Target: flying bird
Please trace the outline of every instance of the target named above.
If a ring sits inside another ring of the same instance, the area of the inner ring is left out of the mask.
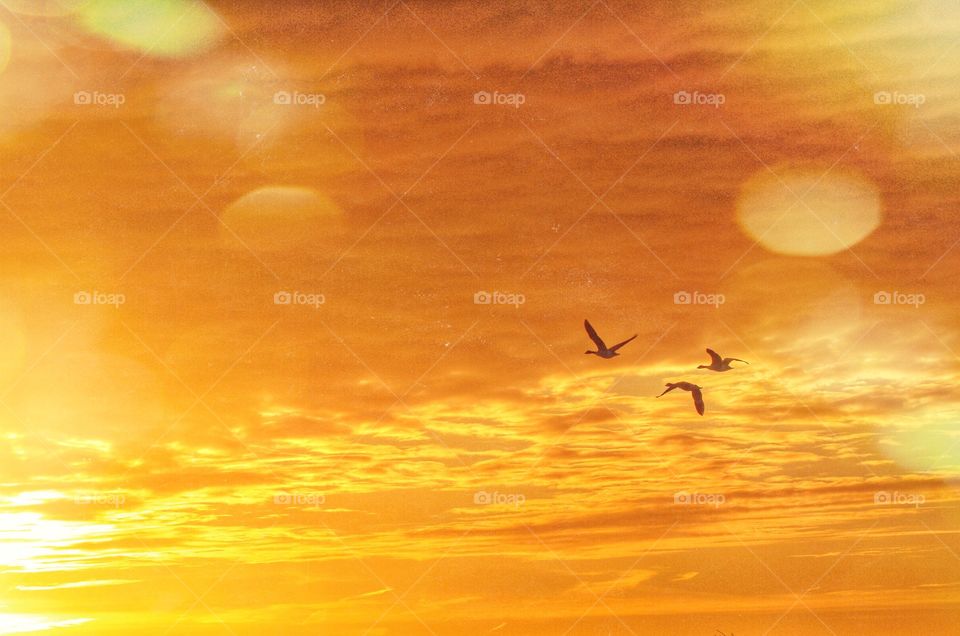
[[[665,385],[667,387],[665,391],[656,397],[660,397],[665,394],[675,389],[680,389],[691,392],[696,409],[699,415],[703,415],[705,410],[701,387],[697,385],[683,381],[685,382],[669,383]]]
[[[730,363],[734,361],[744,362],[746,364],[750,364],[743,360],[735,358],[722,358],[718,353],[711,349],[707,348],[706,351],[711,358],[711,365],[700,365],[696,368],[708,369],[713,371],[722,372],[732,370]]]
[[[589,321],[585,319],[584,326],[590,338],[596,344],[598,351],[587,350],[584,354],[593,354],[603,358],[608,359],[618,355],[617,350],[637,337],[636,333],[630,338],[608,348],[604,342],[599,336]]]

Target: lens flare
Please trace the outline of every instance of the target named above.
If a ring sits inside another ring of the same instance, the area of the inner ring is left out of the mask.
[[[90,0],[5,0],[2,5],[12,12],[25,15],[39,17],[61,17],[73,13],[86,4],[89,4]]]
[[[824,170],[792,168],[760,172],[744,185],[738,205],[737,216],[741,228],[753,239],[770,251],[789,255],[814,256],[835,254],[856,245],[876,229],[881,222],[880,199],[876,186],[854,173],[823,175]]]
[[[3,72],[6,68],[10,60],[11,54],[11,46],[12,40],[10,32],[6,25],[0,22],[0,72]]]
[[[141,51],[147,54],[162,57],[185,57],[211,48],[223,36],[225,29],[217,16],[204,3],[193,0],[91,0],[77,11],[78,23],[91,33],[104,38],[120,46]]]
[[[957,418],[958,414],[954,409],[945,409],[940,406],[924,406],[911,415],[902,418],[882,431],[880,438],[880,448],[886,456],[892,458],[899,464],[914,470],[939,474],[954,480],[960,477],[960,423]]]
[[[340,216],[339,208],[326,197],[309,188],[293,186],[271,186],[258,189],[243,196],[228,207],[223,215],[225,239],[229,242],[239,240],[256,249],[281,249],[293,246],[309,244],[329,233],[331,222]]]

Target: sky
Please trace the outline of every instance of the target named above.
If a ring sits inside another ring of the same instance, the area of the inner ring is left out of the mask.
[[[0,634],[253,636],[258,635],[744,635],[952,634],[960,615],[960,307],[955,282],[959,274],[960,6],[955,0],[652,2],[269,2],[210,0],[0,0],[0,437]],[[611,344],[638,335],[611,360],[591,355],[584,318]],[[686,390],[654,397],[678,380],[701,385],[707,410],[699,416]],[[722,374],[704,369],[707,348],[747,361]]]

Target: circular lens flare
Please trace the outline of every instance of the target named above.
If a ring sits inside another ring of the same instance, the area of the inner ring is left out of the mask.
[[[205,3],[194,0],[89,0],[76,13],[79,24],[91,33],[106,39],[120,46],[137,50],[147,54],[162,57],[185,57],[209,49],[219,41],[226,31],[222,22]]]
[[[855,173],[823,175],[823,170],[788,168],[777,170],[760,172],[744,185],[737,208],[737,219],[742,229],[762,246],[773,252],[790,255],[815,256],[835,254],[856,245],[879,226],[881,218],[879,193],[874,185]]]
[[[330,232],[331,222],[340,216],[339,208],[326,197],[309,188],[293,186],[271,186],[255,190],[243,196],[228,207],[223,214],[225,239],[239,240],[256,249],[281,249],[314,243]]]

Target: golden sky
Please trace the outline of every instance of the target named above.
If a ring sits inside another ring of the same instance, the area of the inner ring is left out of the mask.
[[[0,0],[0,435],[0,634],[127,635],[678,635],[953,634],[960,615],[960,309],[956,281],[960,273],[960,5],[954,0],[654,2],[283,2],[172,0]],[[610,344],[638,334],[613,360],[587,356],[586,317]],[[653,398],[673,380],[702,385],[707,413],[699,417],[685,391]],[[750,363],[725,374],[703,370],[706,346]]]

